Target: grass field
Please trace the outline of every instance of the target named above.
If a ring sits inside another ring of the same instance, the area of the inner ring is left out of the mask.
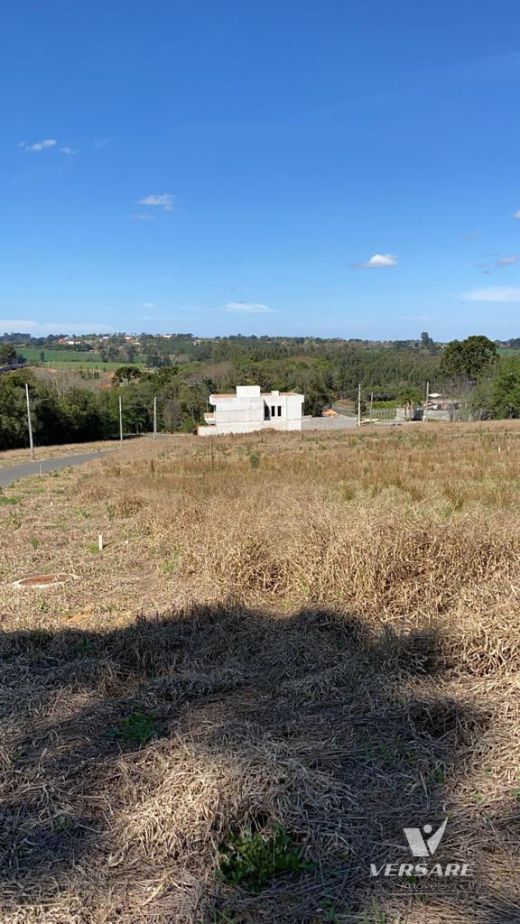
[[[56,361],[77,362],[81,363],[94,362],[101,362],[101,353],[93,351],[89,352],[62,349],[30,348],[24,348],[20,351],[27,361],[40,361],[42,353],[45,357],[45,362],[50,363]]]
[[[43,366],[58,369],[66,369],[84,367],[90,369],[98,369],[108,371],[112,371],[125,364],[123,360],[112,362],[103,362],[99,351],[84,352],[72,350],[50,349],[24,348],[19,351],[29,363],[33,362]],[[137,355],[135,365],[143,367],[145,363],[144,355]],[[40,359],[43,351],[44,360]]]
[[[49,362],[39,363],[40,366],[51,369],[76,371],[85,370],[89,371],[96,370],[102,372],[112,372],[124,365],[128,365],[123,362],[103,362],[87,361],[82,363],[75,361],[53,361]],[[144,368],[144,363],[134,363],[131,364],[139,368]]]
[[[199,922],[357,922],[361,924],[503,924],[520,920],[520,891],[515,870],[520,846],[520,632],[520,427],[513,423],[413,426],[389,432],[277,434],[211,441],[182,436],[132,443],[89,467],[20,482],[0,496],[0,647],[2,738],[0,745],[0,920],[83,924]],[[448,825],[435,861],[468,863],[473,874],[465,880],[386,879],[370,877],[370,864],[411,863],[402,827],[432,824],[435,830],[448,817]],[[59,574],[62,582],[50,588],[13,588],[14,580],[40,572]]]

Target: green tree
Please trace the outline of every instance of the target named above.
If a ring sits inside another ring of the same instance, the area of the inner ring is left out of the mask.
[[[3,373],[0,377],[0,450],[28,445],[26,406],[25,393],[25,380],[32,381],[26,372],[22,377],[19,372]],[[33,422],[37,426],[36,418]]]
[[[476,380],[480,374],[496,361],[497,355],[496,345],[484,335],[473,335],[462,341],[456,340],[449,342],[441,356],[440,370],[442,374],[451,377],[463,377]]]
[[[410,405],[414,406],[420,404],[423,398],[420,388],[410,386],[400,389],[397,396],[397,400],[403,405]]]
[[[424,331],[420,334],[421,347],[426,350],[430,352],[435,352],[435,342],[431,337],[428,332]]]
[[[491,385],[491,409],[494,417],[503,418],[520,418],[520,357],[508,357],[501,360],[497,374]]]
[[[0,367],[2,366],[13,365],[21,360],[22,358],[17,352],[15,347],[9,343],[0,344]]]
[[[104,396],[84,389],[72,388],[57,400],[57,410],[64,431],[71,442],[101,439],[107,434],[108,415]]]
[[[142,377],[142,373],[140,368],[132,365],[125,365],[116,369],[112,377],[112,384],[117,386],[126,383],[133,381],[139,381]]]

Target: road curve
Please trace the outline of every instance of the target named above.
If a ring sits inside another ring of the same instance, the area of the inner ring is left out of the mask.
[[[38,461],[32,461],[9,466],[5,468],[0,468],[0,488],[8,487],[16,481],[23,478],[46,473],[59,469],[83,464],[99,459],[106,455],[113,450],[104,450],[102,451],[93,451]]]

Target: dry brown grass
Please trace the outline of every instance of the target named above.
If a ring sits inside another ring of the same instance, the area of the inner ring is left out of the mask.
[[[386,433],[277,435],[210,442],[183,437],[131,445],[88,468],[22,482],[5,493],[16,502],[2,507],[1,607],[2,741],[0,748],[0,847],[4,851],[0,888],[5,920],[17,922],[271,922],[479,922],[485,924],[520,921],[520,896],[514,872],[520,841],[520,710],[518,604],[520,568],[520,428],[514,424],[412,427]],[[220,883],[216,875],[220,843],[249,824],[268,832],[279,821],[315,867],[299,876],[277,879],[259,896]],[[475,864],[473,884],[432,894],[422,881],[400,890],[368,878],[370,862],[407,861],[402,826],[439,821],[451,816],[439,858]],[[112,734],[135,709],[154,716],[160,735],[140,748]],[[61,588],[13,590],[13,580],[40,571],[66,572],[71,577]],[[108,544],[101,555],[95,550],[100,531]]]

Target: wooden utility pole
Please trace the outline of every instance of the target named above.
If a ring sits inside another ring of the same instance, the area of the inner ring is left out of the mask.
[[[26,395],[27,413],[28,429],[31,459],[35,459],[33,436],[31,414],[30,402],[29,389],[28,383],[25,384]]]
[[[119,421],[120,437],[120,441],[123,442],[123,427],[122,404],[122,398],[120,394],[119,399]]]
[[[357,414],[357,426],[361,428],[361,384],[358,384],[358,391]]]
[[[423,421],[426,422],[427,420],[428,412],[429,390],[429,381],[427,381],[426,384],[426,396],[423,414]]]
[[[370,399],[370,421],[372,424],[373,416],[373,392],[371,392]]]
[[[157,396],[154,396],[153,403],[153,439],[155,440],[157,436]]]

